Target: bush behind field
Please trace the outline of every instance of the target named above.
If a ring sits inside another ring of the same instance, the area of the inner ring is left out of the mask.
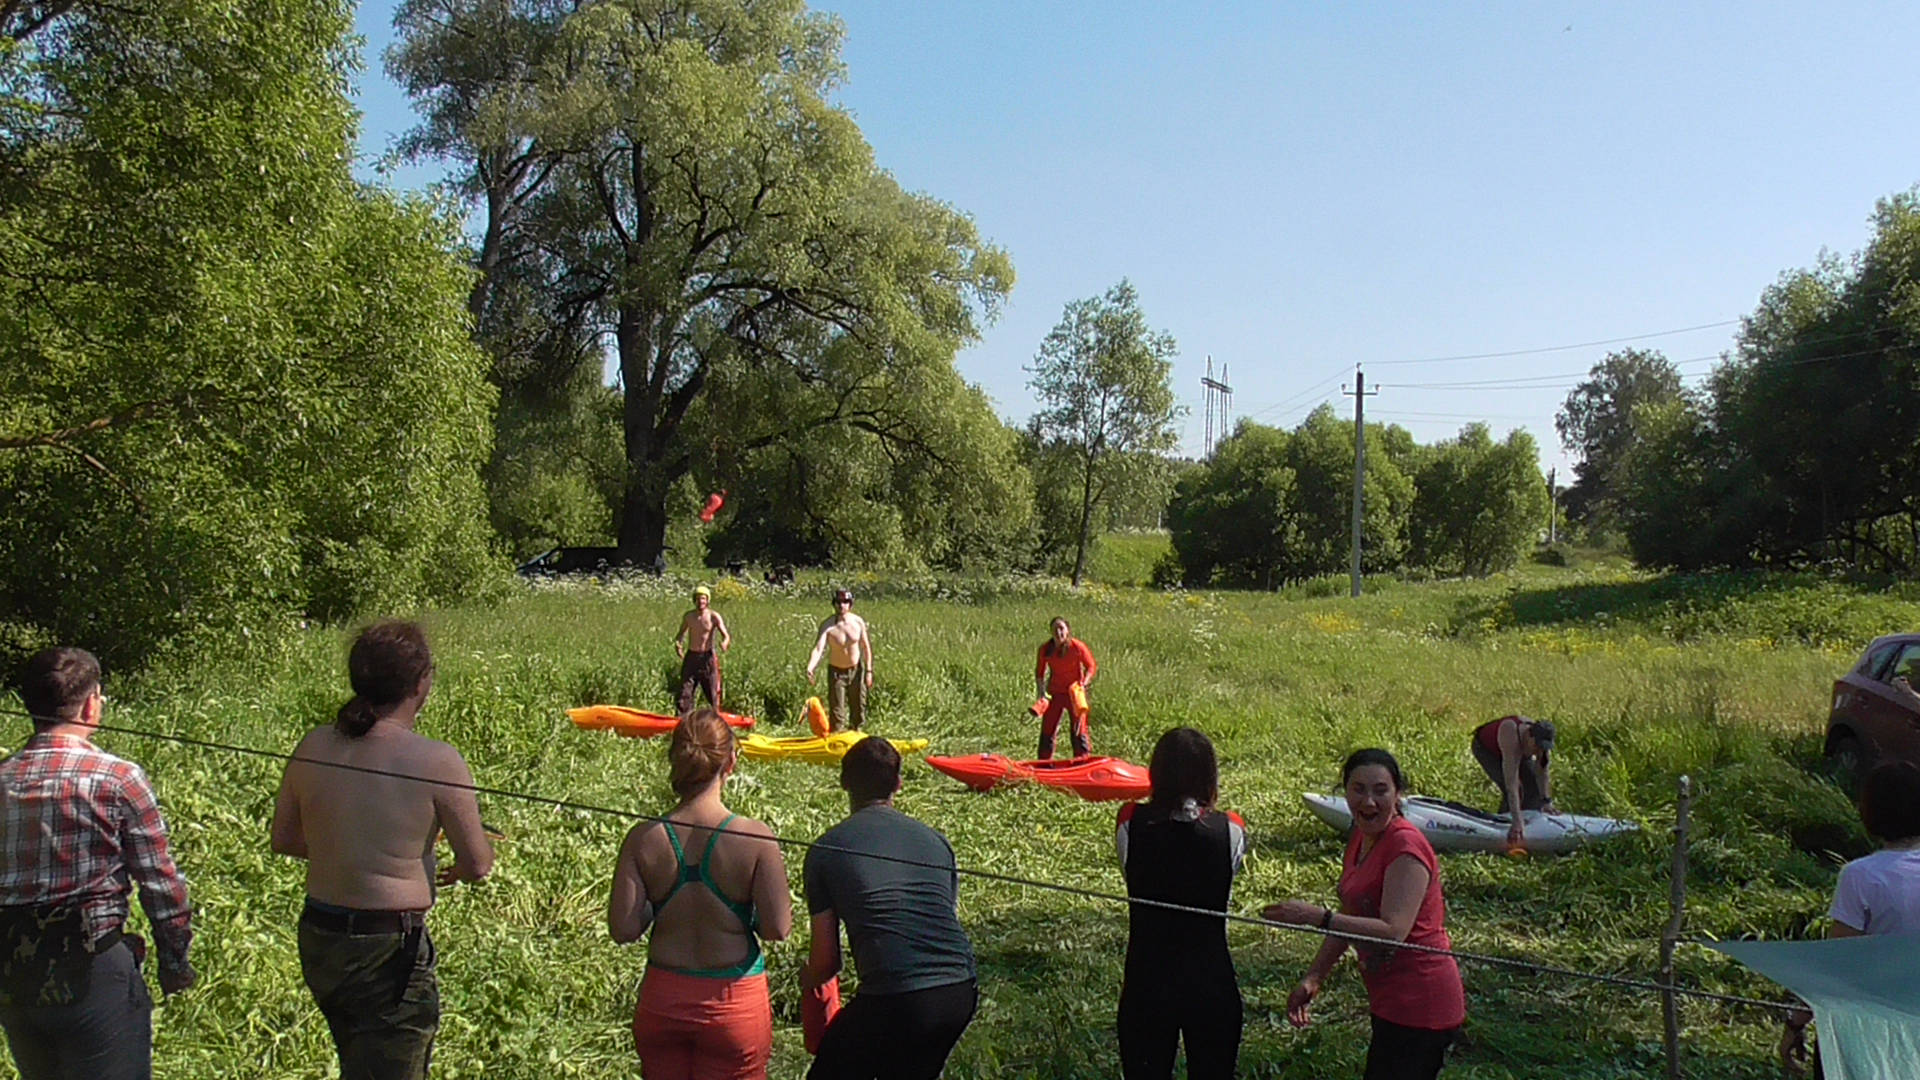
[[[1360,744],[1393,748],[1417,791],[1484,804],[1495,797],[1464,748],[1473,724],[1515,710],[1555,719],[1562,731],[1556,786],[1563,806],[1640,821],[1640,835],[1564,859],[1442,858],[1458,947],[1644,977],[1655,971],[1676,777],[1691,774],[1698,788],[1688,931],[1696,935],[1780,937],[1817,933],[1835,873],[1826,851],[1857,851],[1862,841],[1845,799],[1809,774],[1841,642],[1818,650],[1794,634],[1763,642],[1746,622],[1700,622],[1664,633],[1642,616],[1597,619],[1661,588],[1656,579],[1539,569],[1490,582],[1370,583],[1365,598],[1070,589],[1042,579],[848,580],[875,632],[874,728],[885,735],[930,737],[937,752],[1031,752],[1031,654],[1052,614],[1066,614],[1103,664],[1093,698],[1095,748],[1144,762],[1159,731],[1178,722],[1203,727],[1221,749],[1223,802],[1249,819],[1255,845],[1234,897],[1241,912],[1285,896],[1331,899],[1341,843],[1300,808],[1298,792],[1335,788],[1340,758]],[[632,1076],[628,1026],[643,955],[606,941],[602,905],[625,820],[487,796],[486,818],[507,831],[493,881],[447,891],[434,915],[446,1009],[435,1075],[539,1078]],[[430,614],[439,672],[422,730],[460,744],[481,783],[612,808],[665,809],[663,745],[572,730],[560,710],[595,700],[664,706],[676,668],[668,645],[692,579],[633,578],[539,586],[501,607]],[[325,1032],[301,985],[293,938],[302,869],[265,849],[277,764],[107,735],[104,744],[147,765],[162,797],[200,911],[200,986],[159,1013],[156,1053],[167,1075],[325,1077],[333,1071]],[[1116,907],[969,878],[960,908],[979,953],[984,1001],[948,1076],[1115,1076],[1112,1027],[1127,921]],[[1471,1027],[1449,1075],[1609,1077],[1658,1069],[1659,1011],[1654,999],[1468,964]],[[344,697],[342,632],[314,629],[271,658],[178,667],[115,683],[112,721],[283,750]],[[947,833],[965,866],[1106,891],[1123,889],[1112,861],[1112,808],[1030,788],[982,796],[913,763],[901,806]],[[1296,1033],[1278,1014],[1315,940],[1237,925],[1228,929],[1248,1006],[1242,1074],[1299,1078],[1357,1074],[1366,1036],[1364,996],[1349,964],[1331,981],[1312,1028]],[[714,591],[736,639],[724,662],[730,702],[761,716],[768,734],[796,734],[808,685],[801,671],[832,577],[808,574],[790,588],[723,579]],[[789,835],[811,839],[846,812],[831,768],[748,761],[728,787],[729,804]],[[1771,1077],[1771,1018],[1687,1003],[1688,1066],[1705,1076]],[[805,931],[769,952],[778,1031],[773,1076],[803,1073],[795,993]],[[1772,996],[1778,991],[1711,953],[1683,951],[1683,979],[1706,988]],[[1898,591],[1854,591],[1856,640],[1912,622],[1916,607]],[[1530,612],[1542,594],[1587,597],[1592,614],[1462,627],[1462,611]],[[1809,582],[1723,595],[1731,608],[1762,594],[1781,611],[1827,587]]]
[[[1165,530],[1131,530],[1105,533],[1098,537],[1090,556],[1087,576],[1090,581],[1117,587],[1144,587],[1152,585],[1155,566],[1173,552],[1170,536]]]
[[[1657,576],[1619,569],[1597,571],[1570,582],[1532,584],[1525,578],[1515,578],[1504,595],[1489,599],[1474,598],[1460,608],[1455,624],[1497,629],[1552,626],[1629,627],[1647,636],[1682,642],[1721,637],[1771,644],[1797,644],[1842,651],[1856,649],[1877,635],[1913,628],[1920,614],[1920,587],[1910,583],[1809,573],[1787,575],[1753,571]]]

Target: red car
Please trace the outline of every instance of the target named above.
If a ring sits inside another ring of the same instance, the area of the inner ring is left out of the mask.
[[[1878,761],[1901,759],[1920,763],[1920,693],[1920,645],[1920,633],[1883,636],[1870,643],[1858,663],[1835,683],[1832,709],[1828,723],[1825,752],[1838,777],[1849,787]],[[1913,692],[1893,683],[1899,677],[1913,685]]]

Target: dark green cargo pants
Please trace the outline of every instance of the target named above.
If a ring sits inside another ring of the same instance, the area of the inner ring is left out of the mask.
[[[327,1022],[340,1060],[341,1080],[423,1080],[427,1076],[440,1010],[435,969],[437,954],[423,921],[399,933],[358,934],[320,927],[303,917],[299,930],[299,951],[305,980]]]

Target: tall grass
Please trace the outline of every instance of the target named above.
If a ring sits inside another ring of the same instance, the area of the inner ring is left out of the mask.
[[[1141,587],[1151,585],[1155,566],[1172,551],[1170,535],[1163,529],[1105,533],[1097,538],[1089,558],[1087,579],[1107,585]]]
[[[1830,681],[1866,635],[1913,625],[1920,609],[1908,596],[1802,582],[1763,604],[1703,588],[1692,621],[1667,618],[1684,597],[1645,597],[1653,578],[1535,568],[1487,583],[1381,584],[1365,598],[1137,591],[1027,580],[855,582],[877,652],[871,726],[885,735],[930,737],[937,752],[1032,751],[1032,656],[1053,614],[1067,615],[1103,665],[1094,694],[1094,748],[1142,762],[1163,728],[1190,723],[1210,733],[1222,753],[1222,800],[1248,818],[1256,843],[1234,897],[1243,912],[1275,898],[1331,898],[1341,841],[1304,813],[1298,793],[1335,787],[1340,758],[1361,744],[1393,748],[1417,791],[1482,803],[1496,798],[1465,749],[1475,723],[1519,710],[1560,724],[1555,787],[1566,808],[1640,820],[1641,835],[1565,858],[1441,857],[1458,947],[1643,977],[1654,972],[1676,777],[1692,774],[1699,791],[1689,930],[1697,935],[1784,937],[1816,932],[1834,877],[1833,861],[1803,847],[1857,849],[1862,841],[1843,798],[1811,775]],[[644,954],[608,941],[602,911],[623,819],[488,798],[484,816],[507,832],[492,880],[445,891],[434,915],[446,1016],[435,1058],[439,1077],[625,1077],[638,1073],[627,1031]],[[665,707],[676,668],[670,649],[685,582],[641,580],[532,590],[500,607],[428,612],[439,668],[421,730],[461,746],[481,783],[616,808],[656,811],[669,805],[662,745],[572,730],[561,710],[594,700]],[[149,767],[199,907],[199,986],[161,1010],[155,1047],[161,1076],[325,1078],[334,1070],[324,1027],[302,987],[293,938],[303,867],[266,850],[277,768],[273,763],[106,734],[102,744]],[[959,1077],[1118,1075],[1112,1022],[1126,932],[1125,910],[1048,892],[963,880],[960,912],[979,952],[983,1003],[948,1072]],[[1658,1001],[1585,984],[1468,966],[1469,1034],[1450,1074],[1461,1078],[1642,1076],[1658,1067]],[[284,750],[344,697],[344,630],[314,629],[271,658],[175,668],[116,685],[108,721]],[[964,866],[1122,892],[1112,853],[1113,808],[1031,788],[979,796],[915,762],[899,802],[949,835]],[[1280,1012],[1317,939],[1235,925],[1229,932],[1248,1005],[1243,1076],[1357,1076],[1366,1036],[1365,998],[1349,964],[1330,985],[1310,1030],[1289,1029]],[[724,662],[729,699],[775,734],[798,733],[805,658],[825,608],[822,578],[788,589],[723,581],[714,597],[736,639]],[[747,763],[726,792],[731,806],[789,835],[812,838],[846,813],[832,770],[799,763]],[[1690,1067],[1700,1076],[1771,1077],[1774,1028],[1768,1016],[1689,1003],[1685,1008]],[[804,1073],[796,1006],[804,932],[769,953],[777,1022],[775,1077]],[[1702,987],[1767,995],[1774,989],[1703,949],[1682,953],[1683,978]],[[1836,601],[1849,615],[1818,635],[1781,630],[1798,605],[1817,623]],[[788,852],[796,889],[802,853]]]

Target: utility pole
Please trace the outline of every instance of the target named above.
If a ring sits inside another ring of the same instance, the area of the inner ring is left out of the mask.
[[[1364,437],[1364,400],[1369,394],[1364,385],[1364,375],[1357,363],[1355,386],[1352,391],[1342,391],[1355,397],[1355,454],[1354,487],[1352,506],[1352,539],[1351,543],[1350,596],[1358,598],[1362,591],[1361,559],[1364,500],[1364,472],[1365,460]],[[1370,394],[1378,395],[1377,389]]]
[[[1548,478],[1548,488],[1550,511],[1548,544],[1552,545],[1557,543],[1557,497],[1556,476],[1557,468],[1550,468]]]

